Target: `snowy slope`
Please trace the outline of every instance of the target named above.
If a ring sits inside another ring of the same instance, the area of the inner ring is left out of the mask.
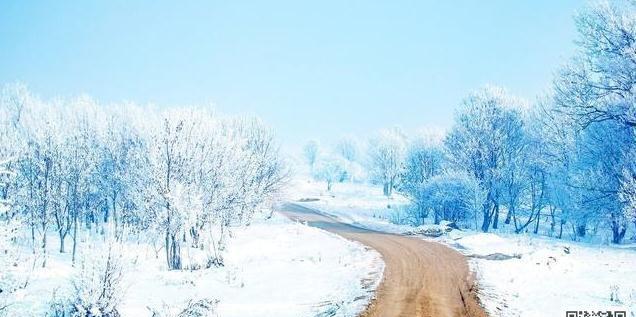
[[[166,270],[163,257],[156,258],[153,250],[143,245],[126,245],[124,258],[128,261],[125,272],[126,291],[120,310],[123,316],[151,316],[148,307],[159,308],[163,306],[182,307],[189,299],[214,298],[219,299],[218,314],[223,317],[242,316],[314,316],[327,311],[335,312],[335,316],[354,316],[366,306],[381,277],[383,266],[379,254],[360,245],[314,228],[293,222],[275,213],[270,220],[256,220],[252,225],[236,231],[225,256],[225,267],[191,272]],[[67,288],[74,271],[70,262],[70,255],[56,253],[55,247],[58,241],[51,241],[50,257],[46,269],[35,268],[28,287],[20,292],[18,300],[11,308],[10,316],[43,316],[55,291],[62,292]],[[30,264],[19,265],[25,273],[30,270]]]

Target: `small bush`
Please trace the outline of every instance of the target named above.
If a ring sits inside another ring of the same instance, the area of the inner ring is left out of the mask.
[[[49,316],[56,317],[120,317],[117,307],[121,301],[122,291],[121,283],[123,275],[121,263],[121,259],[117,256],[116,257],[110,249],[105,259],[99,259],[95,262],[89,263],[83,262],[79,271],[72,281],[72,290],[68,296],[59,296],[55,295],[50,305]]]
[[[217,317],[216,311],[219,301],[215,299],[209,299],[205,298],[207,299],[191,300],[183,308],[176,311],[175,313],[167,304],[159,310],[150,308],[149,309],[152,313],[152,317]]]

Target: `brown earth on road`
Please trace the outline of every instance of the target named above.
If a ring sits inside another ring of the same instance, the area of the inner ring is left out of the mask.
[[[309,225],[323,229],[366,245],[378,251],[385,262],[385,268],[383,278],[376,292],[375,301],[360,315],[364,317],[391,317],[398,316],[421,317],[483,317],[487,315],[478,302],[473,280],[465,257],[458,252],[444,245],[415,238],[368,230],[342,223],[318,211],[296,204],[286,204],[281,209],[281,213],[294,220],[305,222]]]

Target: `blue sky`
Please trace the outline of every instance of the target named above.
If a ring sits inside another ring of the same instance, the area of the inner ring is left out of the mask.
[[[423,126],[450,126],[456,106],[469,91],[487,84],[502,85],[513,93],[531,100],[548,87],[555,69],[571,55],[576,34],[571,16],[585,3],[573,0],[551,1],[337,1],[134,1],[6,1],[0,1],[0,83],[21,81],[42,97],[87,93],[104,102],[125,100],[163,105],[211,103],[221,112],[255,114],[265,118],[287,145],[300,144],[311,137],[331,141],[348,132],[363,136],[383,127],[400,126],[410,131]]]

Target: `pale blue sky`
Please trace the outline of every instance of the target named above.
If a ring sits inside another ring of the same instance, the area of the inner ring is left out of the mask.
[[[548,87],[554,70],[572,53],[575,34],[572,16],[585,2],[572,0],[510,1],[260,1],[124,1],[33,1],[1,0],[0,5],[0,83],[21,81],[42,97],[86,93],[106,102],[126,100],[166,105],[214,102],[220,112],[258,114],[274,127],[287,145],[300,143],[311,137],[330,141],[346,133],[364,135],[382,127],[400,126],[408,130],[427,125],[450,126],[456,105],[469,91],[489,83],[507,87],[510,92],[531,99]]]

